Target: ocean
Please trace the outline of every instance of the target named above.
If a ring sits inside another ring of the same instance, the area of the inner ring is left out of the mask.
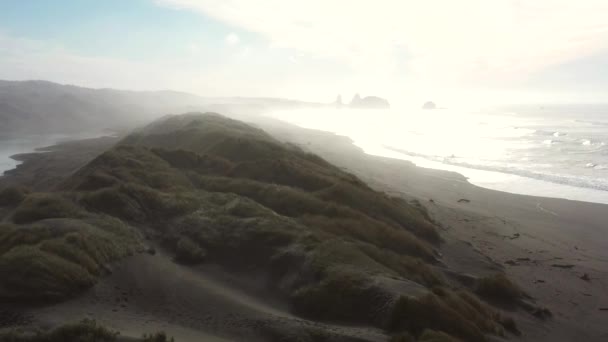
[[[20,162],[11,158],[11,156],[18,154],[36,152],[37,149],[54,145],[66,141],[90,138],[100,136],[100,133],[80,133],[76,134],[28,135],[21,135],[17,136],[11,135],[0,135],[0,177],[8,170],[14,169]]]
[[[34,152],[36,148],[52,145],[58,141],[50,136],[38,135],[18,136],[20,137],[8,136],[0,136],[0,177],[5,171],[14,169],[20,162],[13,159],[10,157],[16,154]]]
[[[487,188],[521,194],[550,197],[601,203],[608,203],[608,105],[583,105],[537,106],[512,106],[472,109],[447,109],[425,110],[414,108],[381,110],[325,109],[308,109],[271,112],[271,116],[302,127],[323,130],[350,137],[366,153],[394,158],[409,160],[422,167],[454,171],[466,176],[471,183]]]

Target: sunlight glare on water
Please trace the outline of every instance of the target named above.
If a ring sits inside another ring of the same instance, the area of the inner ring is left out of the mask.
[[[327,108],[275,111],[268,115],[302,127],[326,131],[350,137],[354,144],[369,154],[412,161],[419,166],[458,172],[467,177],[471,183],[492,189],[516,193],[608,203],[608,184],[604,156],[606,150],[605,141],[608,131],[598,135],[596,128],[569,118],[542,118],[505,111],[495,111],[490,114],[477,110],[456,110],[449,109],[431,110],[413,109],[367,110]],[[580,136],[594,135],[592,140]],[[557,127],[562,131],[553,131]]]

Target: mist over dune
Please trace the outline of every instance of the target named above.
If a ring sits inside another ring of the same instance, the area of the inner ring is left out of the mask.
[[[110,89],[94,89],[42,81],[0,81],[0,134],[10,135],[27,134],[67,134],[85,131],[94,132],[101,132],[105,130],[119,130],[130,129],[167,114],[201,110],[239,110],[243,112],[258,111],[265,108],[292,108],[310,106],[320,106],[320,104],[276,98],[216,97],[203,97],[187,93],[172,91],[133,91]]]

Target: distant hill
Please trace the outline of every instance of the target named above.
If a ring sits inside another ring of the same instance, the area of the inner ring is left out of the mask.
[[[0,81],[0,134],[42,134],[65,133],[134,127],[167,114],[203,110],[222,110],[226,112],[233,110],[261,110],[269,107],[278,108],[291,108],[299,106],[315,104],[291,100],[272,98],[207,98],[187,93],[171,91],[153,91],[143,92],[108,89],[94,89],[53,83],[46,81]]]

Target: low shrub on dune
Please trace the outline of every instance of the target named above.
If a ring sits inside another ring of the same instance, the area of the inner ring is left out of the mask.
[[[291,298],[292,307],[295,312],[304,316],[322,320],[368,323],[377,320],[376,313],[376,307],[382,301],[377,297],[382,295],[381,291],[375,288],[371,282],[363,274],[351,271],[344,271],[332,270],[321,282],[302,287],[294,292]]]
[[[82,211],[71,201],[57,194],[43,193],[35,193],[26,197],[17,208],[14,213],[12,219],[14,222],[19,224],[32,222],[49,218],[55,218],[78,217],[82,215]]]
[[[0,190],[0,206],[16,206],[22,202],[25,198],[29,192],[24,188],[16,186],[10,186]]]
[[[523,298],[525,297],[525,292],[503,274],[499,273],[494,275],[485,277],[478,280],[476,291],[479,295],[492,301],[498,302],[502,304],[515,305]]]
[[[177,192],[168,193],[159,191],[146,186],[131,183],[127,183],[122,185],[98,190],[93,192],[87,193],[82,197],[82,202],[88,209],[100,212],[127,220],[139,222],[161,220],[167,220],[173,217],[184,214],[197,208],[198,204],[196,198],[189,193]]]
[[[0,282],[0,296],[5,300],[29,300],[52,299],[61,299],[78,292],[94,284],[94,277],[83,267],[53,254],[41,250],[35,247],[25,246],[19,246],[2,255],[0,259],[0,274],[4,274]]]
[[[516,333],[515,323],[511,319],[504,317],[494,309],[483,303],[468,292],[464,291],[455,292],[446,288],[434,288],[432,293],[417,298],[409,297],[401,297],[394,305],[387,324],[388,331],[406,331],[416,336],[422,336],[426,329],[435,330],[456,337],[465,341],[480,342],[487,341],[485,334],[504,336],[506,329]]]
[[[421,342],[463,342],[463,341],[447,334],[442,332],[430,330],[425,330],[420,337],[418,341]]]
[[[390,337],[389,342],[416,342],[416,338],[410,334],[406,332],[402,332],[402,333],[397,334]]]
[[[94,284],[97,278],[105,272],[108,264],[132,253],[139,247],[139,235],[130,227],[118,224],[114,219],[105,219],[101,217],[90,221],[74,219],[50,219],[42,220],[30,225],[0,225],[0,275],[0,296],[5,300],[31,300],[62,299],[70,296]]]
[[[7,332],[0,333],[0,341],[3,342],[116,342],[124,339],[119,339],[119,332],[110,329],[99,324],[94,320],[89,319],[85,319],[79,322],[66,324],[55,328],[51,330],[36,330],[32,331],[15,329]],[[163,331],[151,334],[144,334],[141,339],[128,339],[129,341],[152,342],[174,342],[174,338],[168,337]]]
[[[175,251],[176,255],[175,258],[178,262],[185,264],[195,264],[199,263],[203,261],[206,255],[205,250],[201,248],[198,244],[191,239],[187,237],[180,237],[176,244]]]
[[[165,332],[155,332],[157,333],[149,334],[144,334],[141,340],[141,342],[175,342],[174,338],[170,337],[169,338]]]

